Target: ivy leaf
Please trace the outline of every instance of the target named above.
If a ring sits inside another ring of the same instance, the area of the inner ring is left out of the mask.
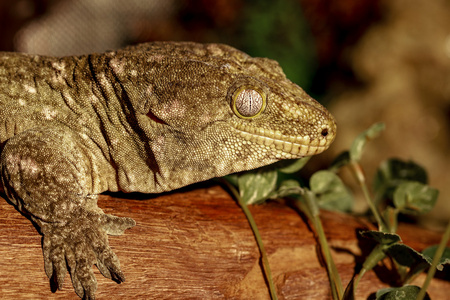
[[[334,173],[330,171],[323,170],[318,172],[314,173],[310,180],[310,187],[311,191],[315,193],[318,200],[319,206],[325,209],[331,210],[346,211],[350,211],[352,207],[353,201],[352,196],[347,189],[340,178]]]
[[[401,265],[409,267],[417,265],[431,266],[431,259],[419,252],[404,244],[397,243],[390,246],[385,250],[388,255],[394,259]]]
[[[396,188],[402,183],[406,181],[416,181],[425,184],[428,182],[427,174],[424,168],[412,161],[404,161],[397,159],[390,159],[383,162],[378,169],[374,177],[373,186],[376,193],[380,195],[381,198],[393,199],[393,194]]]
[[[401,239],[399,235],[391,233],[387,233],[378,231],[363,231],[359,233],[363,237],[371,239],[377,242],[378,244],[372,251],[363,264],[363,268],[368,270],[372,268],[382,259],[387,255],[391,257],[401,265],[411,267],[415,273],[419,272],[431,265],[431,259],[428,257],[406,245],[400,243]]]
[[[385,124],[383,123],[376,123],[356,137],[352,144],[349,152],[350,158],[350,160],[356,162],[360,161],[365,145],[368,141],[373,139],[377,137],[385,128]]]
[[[304,167],[311,157],[312,156],[307,156],[309,157],[305,157],[295,160],[288,160],[282,161],[277,164],[278,170],[278,171],[283,173],[290,174],[297,172]]]
[[[400,184],[396,189],[393,196],[394,203],[395,207],[399,209],[402,213],[415,215],[429,212],[434,206],[436,202],[438,197],[439,191],[424,184],[417,182],[408,181]]]
[[[399,235],[392,233],[388,233],[379,231],[375,231],[372,230],[368,231],[363,231],[359,232],[360,235],[365,238],[371,239],[382,245],[390,245],[396,243],[401,242],[401,239]]]
[[[268,198],[273,199],[281,198],[283,197],[295,195],[299,195],[303,194],[303,189],[300,185],[298,181],[293,179],[286,179],[288,180],[283,180],[280,184],[277,190],[271,192]]]
[[[261,168],[253,171],[247,172],[243,174],[238,177],[238,187],[242,198],[247,205],[251,204],[260,203],[267,199],[270,193],[271,193],[276,189],[277,177],[278,174],[276,169],[272,168]]]
[[[450,248],[448,247],[447,246],[444,250],[444,252],[441,257],[439,264],[437,265],[437,269],[442,272],[444,265],[450,265]],[[430,261],[431,261],[434,256],[436,251],[438,247],[439,246],[435,245],[422,250],[422,254],[428,257]]]
[[[420,287],[411,285],[407,285],[407,286],[392,288],[388,288],[382,289],[377,291],[376,296],[376,300],[403,300],[416,299],[418,294],[420,290]],[[424,298],[425,299],[430,300],[430,298],[427,293]]]

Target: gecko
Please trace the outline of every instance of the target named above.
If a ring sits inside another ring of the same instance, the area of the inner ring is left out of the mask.
[[[108,245],[108,235],[120,235],[135,225],[134,219],[106,214],[97,205],[97,195],[105,191],[120,192],[160,193],[173,190],[194,183],[271,164],[282,159],[295,159],[320,153],[328,148],[336,136],[336,123],[334,117],[300,87],[288,80],[277,62],[267,58],[254,58],[230,46],[219,44],[202,44],[190,42],[154,42],[131,46],[115,51],[80,56],[52,57],[6,52],[0,53],[0,177],[8,201],[32,221],[41,234],[45,273],[61,290],[66,273],[70,274],[74,289],[79,298],[94,299],[97,283],[92,269],[95,264],[102,275],[119,283],[125,280],[118,258]]]

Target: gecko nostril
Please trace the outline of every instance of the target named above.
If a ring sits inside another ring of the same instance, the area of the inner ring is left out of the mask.
[[[322,136],[325,137],[328,135],[328,128],[324,128],[321,133]]]

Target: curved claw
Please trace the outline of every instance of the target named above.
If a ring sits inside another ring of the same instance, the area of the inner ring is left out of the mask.
[[[124,282],[125,281],[125,277],[122,271],[121,272],[120,264],[119,260],[115,254],[109,249],[110,254],[109,254],[107,258],[105,258],[101,261],[99,257],[98,261],[96,265],[102,274],[102,275],[118,283]]]

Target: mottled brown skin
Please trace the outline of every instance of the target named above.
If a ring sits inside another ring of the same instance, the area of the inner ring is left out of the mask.
[[[42,235],[45,270],[49,278],[53,277],[61,289],[65,274],[69,271],[76,293],[82,298],[93,299],[97,284],[91,267],[95,263],[103,275],[119,282],[125,280],[118,259],[108,245],[107,234],[118,235],[136,224],[133,220],[104,214],[96,203],[97,195],[105,191],[156,193],[172,190],[193,183],[239,171],[248,170],[269,164],[282,159],[291,159],[320,153],[328,147],[335,137],[336,127],[333,117],[319,104],[286,78],[277,63],[268,59],[251,57],[227,45],[162,42],[129,47],[118,51],[77,57],[54,58],[12,53],[0,53],[0,140],[2,149],[0,167],[3,185],[9,200],[39,227]]]

